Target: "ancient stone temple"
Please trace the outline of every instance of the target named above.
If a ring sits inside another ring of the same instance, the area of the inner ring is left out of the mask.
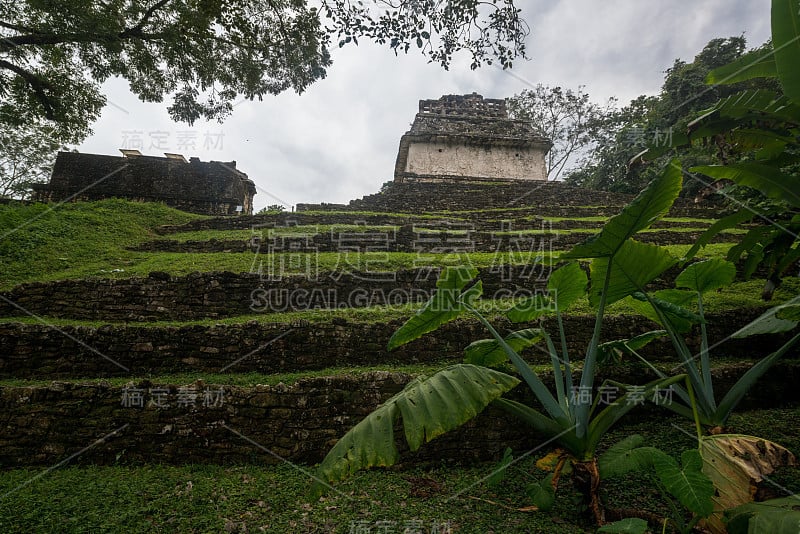
[[[58,153],[49,184],[39,184],[34,186],[36,201],[95,200],[115,197],[147,202],[163,202],[169,206],[189,212],[212,215],[252,214],[255,185],[244,173],[236,169],[236,162],[203,162],[193,157],[188,161],[180,154],[167,154],[163,157],[141,155],[137,150],[123,150],[124,156],[116,156],[67,152]]]
[[[485,99],[477,93],[463,95],[446,95],[436,100],[421,100],[411,129],[402,136],[394,174],[396,182],[415,181],[448,181],[468,179],[533,180],[547,180],[545,155],[553,143],[537,134],[529,122],[509,119],[504,99]]]

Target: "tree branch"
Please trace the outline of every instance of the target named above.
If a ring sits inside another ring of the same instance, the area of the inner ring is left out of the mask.
[[[143,28],[154,13],[159,9],[165,6],[171,0],[161,0],[157,2],[146,11],[140,20],[134,27],[126,29],[119,34],[119,38],[123,39],[134,36],[137,37],[141,37]]]
[[[36,95],[37,99],[42,105],[44,109],[46,118],[50,120],[54,120],[54,110],[51,102],[45,91],[50,85],[47,81],[32,73],[18,66],[1,59],[0,60],[0,67],[15,73],[24,80],[29,85]]]
[[[7,28],[19,32],[25,32],[35,34],[40,32],[33,28],[11,24],[0,20],[0,27]]]

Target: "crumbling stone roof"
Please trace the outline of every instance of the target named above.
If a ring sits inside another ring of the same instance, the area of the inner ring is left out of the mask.
[[[489,144],[540,145],[550,146],[550,141],[536,133],[529,121],[509,119],[504,99],[486,99],[476,93],[465,95],[446,95],[437,100],[421,100],[419,104],[419,112],[416,116],[411,128],[405,135],[421,140],[427,137],[435,137],[442,141],[444,137],[460,138],[464,141],[470,141]]]
[[[546,152],[552,145],[551,141],[537,133],[530,122],[509,118],[504,99],[485,99],[481,94],[473,93],[464,95],[445,95],[435,100],[419,100],[419,110],[409,131],[402,136],[395,168],[395,179],[404,174],[408,156],[409,144],[414,143],[432,143],[463,144],[475,146],[510,146],[520,148],[537,148]]]
[[[163,201],[172,206],[200,213],[217,214],[221,211],[227,213],[231,206],[243,205],[245,213],[251,208],[252,198],[256,192],[255,185],[246,174],[236,169],[236,162],[202,161],[193,157],[187,162],[184,158],[140,155],[115,156],[72,152],[58,152],[49,184],[40,184],[35,188],[40,197],[47,200],[56,201],[75,198],[80,199],[97,199],[117,197],[151,201]]]

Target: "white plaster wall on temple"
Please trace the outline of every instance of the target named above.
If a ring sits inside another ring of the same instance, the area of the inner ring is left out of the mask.
[[[544,149],[532,148],[520,148],[500,146],[473,146],[439,143],[410,143],[405,172],[424,175],[447,175],[492,178],[547,180]]]

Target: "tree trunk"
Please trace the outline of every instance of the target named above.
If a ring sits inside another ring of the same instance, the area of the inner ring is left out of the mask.
[[[573,478],[575,486],[585,497],[591,516],[597,525],[599,526],[605,523],[605,516],[604,509],[599,494],[600,476],[596,458],[586,461],[573,463]]]

